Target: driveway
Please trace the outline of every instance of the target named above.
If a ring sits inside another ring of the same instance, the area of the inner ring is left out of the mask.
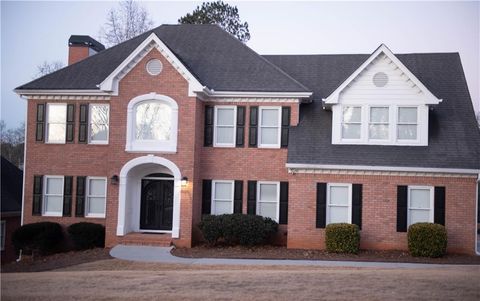
[[[76,266],[48,272],[30,273],[2,274],[2,300],[153,300],[157,299],[168,300],[297,300],[313,299],[334,300],[463,300],[480,300],[479,266],[462,266],[420,269],[356,268],[292,266],[219,266],[152,263],[143,263],[111,259]]]

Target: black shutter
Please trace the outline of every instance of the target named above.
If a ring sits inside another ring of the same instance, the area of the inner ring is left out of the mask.
[[[204,135],[204,146],[208,147],[213,145],[213,141],[214,123],[214,107],[212,106],[205,106],[205,114]]]
[[[283,107],[282,108],[282,119],[281,138],[281,148],[288,147],[289,130],[290,124],[290,116],[291,108],[287,106]]]
[[[445,225],[445,187],[435,187],[434,190],[434,223]]]
[[[237,109],[237,113],[236,142],[236,147],[242,147],[244,146],[245,126],[245,107],[243,106],[238,106]]]
[[[251,106],[250,109],[250,113],[249,134],[249,147],[257,147],[258,126],[258,107],[256,106]]]
[[[73,187],[73,177],[71,176],[65,176],[64,179],[64,186],[63,207],[63,216],[71,216],[72,193]]]
[[[288,224],[288,195],[289,193],[288,182],[280,182],[280,202],[279,206],[280,210],[279,215],[279,224]]]
[[[407,221],[408,201],[408,187],[406,186],[398,186],[397,189],[397,232],[407,232]]]
[[[75,216],[79,217],[83,217],[85,214],[85,199],[86,181],[86,177],[82,176],[77,177],[76,197],[76,201]]]
[[[234,183],[234,209],[233,213],[242,213],[242,209],[243,191],[243,181],[239,180],[236,180]]]
[[[82,104],[80,105],[79,116],[79,143],[87,143],[88,137],[88,104]]]
[[[68,104],[67,107],[66,126],[66,142],[68,143],[72,143],[74,142],[74,138],[75,114],[75,105],[73,104]]]
[[[43,142],[44,140],[45,126],[45,104],[37,104],[36,121],[36,136],[35,140],[39,142]]]
[[[353,184],[352,187],[352,224],[356,224],[361,230],[362,224],[362,184]]]
[[[42,202],[43,192],[42,188],[43,184],[43,176],[41,175],[35,175],[34,178],[33,193],[32,214],[33,215],[41,215],[42,211]]]
[[[255,215],[256,213],[256,206],[257,182],[255,181],[248,181],[248,186],[247,205],[247,214]]]
[[[316,228],[325,228],[326,226],[326,212],[327,184],[325,183],[317,183],[316,207]]]
[[[202,214],[211,214],[211,206],[212,180],[203,180],[202,199]]]

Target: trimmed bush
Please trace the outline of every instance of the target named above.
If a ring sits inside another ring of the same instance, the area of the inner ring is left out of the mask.
[[[26,224],[17,229],[13,234],[12,238],[12,242],[17,252],[21,249],[24,254],[37,254],[46,255],[58,251],[64,239],[62,228],[59,223],[49,222],[40,222],[38,223]]]
[[[270,218],[264,218],[260,216],[239,214],[226,214],[217,216],[211,215],[205,216],[199,226],[205,239],[210,245],[214,245],[221,240],[227,244],[232,245],[244,245],[249,246],[265,244],[278,229],[278,224]]]
[[[325,238],[326,248],[328,252],[339,253],[348,253],[357,254],[359,250],[360,238],[360,234],[358,225],[343,223],[335,223],[327,225],[326,230]]]
[[[429,257],[434,258],[443,256],[446,254],[447,244],[447,231],[443,225],[431,223],[417,223],[412,225],[408,229],[408,247],[409,251],[412,256]]]
[[[73,243],[76,250],[82,250],[94,248],[98,247],[103,248],[105,241],[105,226],[98,224],[85,222],[81,222],[70,225],[67,230]]]

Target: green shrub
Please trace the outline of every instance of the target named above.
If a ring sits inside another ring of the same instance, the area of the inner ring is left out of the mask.
[[[24,254],[39,254],[44,255],[58,251],[61,245],[64,241],[64,235],[60,224],[51,222],[40,222],[38,223],[26,224],[17,229],[13,234],[12,238],[12,242],[17,252],[21,249]]]
[[[105,241],[105,228],[103,225],[99,224],[85,222],[81,222],[70,225],[67,230],[74,245],[75,249],[79,250],[83,250],[98,247],[103,248]]]
[[[221,240],[227,244],[232,245],[245,245],[249,246],[265,244],[278,229],[278,224],[270,218],[264,218],[260,216],[253,215],[233,214],[226,214],[217,216],[211,215],[205,216],[199,226],[205,239],[209,244],[214,245]]]
[[[412,225],[408,229],[408,249],[412,256],[430,257],[434,258],[443,256],[446,254],[447,244],[447,233],[445,228],[443,225],[431,223],[417,223]]]
[[[327,225],[326,230],[326,234],[325,238],[326,248],[328,252],[341,253],[350,253],[357,254],[359,250],[360,238],[360,234],[358,225],[343,223],[335,223]]]

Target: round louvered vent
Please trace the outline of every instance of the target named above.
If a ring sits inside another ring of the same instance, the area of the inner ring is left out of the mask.
[[[151,59],[146,65],[146,69],[149,74],[154,76],[160,74],[162,70],[163,67],[161,61],[158,59]]]
[[[383,87],[387,84],[389,79],[387,75],[383,72],[377,72],[373,77],[373,82],[376,87]]]

